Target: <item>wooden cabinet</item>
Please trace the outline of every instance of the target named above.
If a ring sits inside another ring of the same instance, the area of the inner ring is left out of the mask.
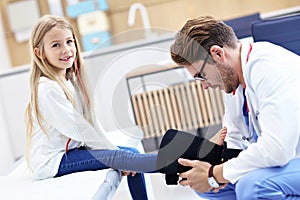
[[[6,40],[10,58],[12,66],[18,66],[22,65],[27,64],[30,62],[30,54],[29,49],[28,42],[20,42],[22,43],[17,42],[11,29],[9,23],[9,21],[7,13],[7,5],[10,3],[18,2],[15,0],[2,0],[0,3],[3,23],[3,27],[4,33]],[[38,4],[40,13],[41,15],[44,14],[49,13],[49,9],[48,7],[47,0],[36,0]]]

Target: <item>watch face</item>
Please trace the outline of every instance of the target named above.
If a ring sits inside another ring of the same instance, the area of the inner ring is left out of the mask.
[[[209,185],[214,188],[219,188],[219,184],[218,183],[214,178],[215,177],[209,177],[208,180]]]

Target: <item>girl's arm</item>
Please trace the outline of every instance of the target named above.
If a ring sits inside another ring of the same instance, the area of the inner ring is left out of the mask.
[[[57,83],[53,82],[54,83],[40,83],[39,90],[39,105],[41,113],[46,124],[53,128],[57,130],[57,132],[73,140],[85,143],[88,147],[99,149],[115,149],[116,147],[110,143],[102,132],[98,131],[76,110],[71,102],[67,98],[65,94],[61,88]]]

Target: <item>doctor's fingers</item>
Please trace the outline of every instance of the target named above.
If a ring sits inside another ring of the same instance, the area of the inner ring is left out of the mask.
[[[195,167],[197,165],[197,161],[196,160],[192,160],[181,158],[179,158],[178,161],[178,163],[184,166]]]
[[[194,181],[201,181],[205,180],[207,183],[208,174],[208,170],[210,166],[210,164],[205,162],[199,161],[197,161],[197,165],[192,165],[195,166],[191,169],[185,172],[179,174],[179,177],[183,178],[181,179],[186,179],[190,182]],[[182,182],[185,183],[187,182]]]
[[[197,171],[197,173],[201,173],[206,172],[204,173],[208,172],[208,168],[212,165],[207,162],[202,161],[198,160],[191,160],[180,158],[178,159],[178,163],[184,166],[191,167],[192,167],[192,169],[188,171]],[[186,172],[182,173],[183,174]]]
[[[208,184],[207,181],[208,177],[208,173],[207,170],[201,169],[203,168],[195,167],[185,172],[179,174],[179,177],[181,177],[181,184],[184,185],[198,184],[199,183],[204,182],[204,184]]]
[[[212,188],[206,183],[198,180],[198,181],[193,180],[189,179],[182,179],[179,181],[180,185],[185,186],[190,186],[190,188],[200,193],[207,192],[209,192]]]
[[[178,161],[178,163],[184,166],[195,168],[204,169],[205,171],[205,169],[209,170],[208,169],[210,166],[211,165],[207,162],[202,161],[198,160],[192,160],[181,158],[179,158]]]

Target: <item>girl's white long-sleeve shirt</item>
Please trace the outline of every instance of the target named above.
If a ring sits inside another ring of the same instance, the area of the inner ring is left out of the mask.
[[[117,147],[110,143],[101,130],[96,129],[86,120],[84,118],[81,112],[76,110],[58,83],[42,76],[39,81],[38,92],[38,104],[43,120],[43,124],[48,135],[45,134],[35,119],[33,123],[33,133],[31,145],[29,161],[30,161],[30,167],[33,171],[33,175],[35,179],[43,179],[53,177],[57,174],[62,157],[66,151],[66,145],[70,137],[71,141],[67,148],[72,149],[84,144],[93,149],[117,149]],[[74,88],[70,81],[66,81],[66,85],[74,96],[75,98],[75,93]]]
[[[266,42],[260,42],[252,44],[252,52],[250,53],[248,62],[245,61],[250,48],[250,45],[242,45],[242,66],[246,87],[246,94],[249,111],[250,122],[253,126],[258,136],[257,142],[252,144],[245,150],[241,152],[239,156],[224,163],[223,174],[225,178],[234,184],[244,174],[250,171],[261,168],[280,166],[287,164],[290,160],[300,157],[300,93],[298,92],[300,87],[300,57],[276,45]]]

